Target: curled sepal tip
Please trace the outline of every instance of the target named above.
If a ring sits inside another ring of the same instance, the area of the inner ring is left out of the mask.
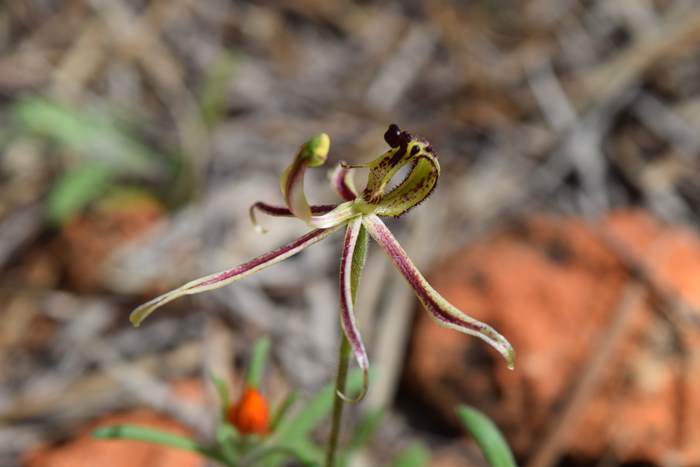
[[[330,145],[330,139],[327,134],[321,133],[302,144],[297,152],[293,161],[285,170],[280,179],[280,187],[285,203],[293,215],[307,222],[311,219],[311,210],[304,192],[304,175],[307,167],[317,167],[322,165],[326,161]]]
[[[129,318],[133,326],[138,326],[152,313],[158,308],[182,296],[194,294],[219,288],[234,282],[296,254],[311,245],[323,239],[340,227],[335,226],[327,229],[316,229],[293,241],[283,246],[268,252],[236,267],[194,280],[178,288],[157,297],[143,304],[132,311]]]
[[[509,369],[514,369],[515,353],[510,343],[492,327],[467,315],[450,303],[431,286],[412,262],[398,242],[381,220],[375,215],[363,217],[363,223],[368,232],[386,252],[394,264],[414,290],[420,302],[438,324],[456,330],[460,332],[478,337],[494,347],[505,359]]]
[[[257,209],[261,209],[261,206],[266,204],[261,202],[257,202],[250,206],[249,211],[249,215],[250,221],[254,228],[257,234],[264,234],[268,232],[268,230],[260,224],[258,223],[255,211]]]
[[[363,382],[362,387],[359,394],[355,397],[351,397],[338,390],[336,392],[337,396],[345,402],[355,404],[361,402],[365,397],[367,393],[369,384],[369,374],[368,370],[363,370]]]
[[[272,205],[260,201],[253,204],[249,209],[249,214],[250,220],[256,232],[263,234],[268,230],[258,223],[256,214],[256,210],[261,211],[268,215],[278,217],[292,217],[293,215],[289,209],[285,207]],[[314,206],[310,206],[311,213],[315,215],[324,215],[334,210],[338,205],[316,205]],[[333,225],[330,222],[328,226]]]
[[[345,400],[357,402],[363,399],[367,389],[369,361],[356,321],[354,310],[354,298],[360,272],[364,264],[366,253],[366,237],[363,230],[361,218],[356,218],[348,224],[345,235],[343,245],[339,278],[340,294],[340,316],[341,326],[359,367],[363,371],[364,381],[363,389],[357,398],[350,398],[342,394],[337,394]]]

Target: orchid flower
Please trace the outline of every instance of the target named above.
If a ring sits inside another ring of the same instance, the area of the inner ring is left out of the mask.
[[[345,225],[345,230],[340,269],[340,322],[358,365],[364,373],[366,390],[369,361],[356,321],[353,306],[356,277],[364,262],[364,253],[358,261],[356,252],[367,249],[361,243],[366,241],[365,231],[377,242],[412,288],[423,306],[438,324],[482,339],[495,348],[505,359],[509,368],[513,369],[515,354],[509,342],[492,327],[467,315],[450,303],[431,286],[414,264],[380,217],[397,217],[404,214],[427,198],[436,186],[441,171],[436,154],[429,142],[399,129],[397,125],[392,124],[383,136],[390,149],[370,163],[359,165],[349,165],[341,162],[331,174],[331,184],[344,202],[337,205],[309,205],[304,192],[304,176],[306,168],[320,167],[326,160],[330,144],[329,136],[323,133],[309,140],[300,147],[293,161],[281,176],[280,187],[286,207],[257,202],[250,209],[251,220],[259,231],[265,231],[257,222],[255,212],[260,211],[272,216],[294,216],[304,221],[314,229],[288,244],[268,252],[236,267],[197,279],[139,306],[131,313],[130,320],[136,327],[156,309],[181,296],[195,294],[225,286],[281,261],[324,239]],[[360,195],[355,188],[352,177],[352,168],[369,168],[367,184]],[[405,177],[395,185],[389,185],[396,174],[404,167],[408,167]]]

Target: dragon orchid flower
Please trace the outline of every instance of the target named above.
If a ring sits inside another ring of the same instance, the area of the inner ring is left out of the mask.
[[[281,261],[320,241],[345,225],[345,234],[340,265],[340,322],[358,365],[364,372],[366,389],[369,363],[365,348],[356,323],[353,305],[357,276],[364,263],[367,237],[365,231],[378,243],[414,290],[419,300],[438,324],[482,339],[495,348],[505,359],[509,368],[513,368],[515,353],[509,342],[489,325],[470,317],[443,298],[427,281],[380,218],[380,216],[396,217],[404,214],[427,198],[435,188],[440,172],[438,160],[433,148],[426,140],[414,136],[392,124],[383,136],[391,149],[367,164],[359,165],[340,164],[331,174],[331,182],[335,190],[345,201],[341,204],[310,206],[304,194],[304,174],[307,167],[318,167],[326,161],[331,139],[325,133],[312,138],[300,147],[293,161],[280,178],[280,186],[286,207],[276,206],[261,202],[255,203],[250,209],[251,220],[258,230],[265,231],[255,220],[256,209],[273,216],[294,216],[304,221],[315,229],[290,243],[233,268],[197,279],[151,300],[135,309],[130,316],[132,323],[137,326],[156,309],[179,297],[222,287]],[[366,187],[359,196],[352,180],[352,168],[367,167],[369,171]],[[402,167],[408,167],[405,177],[390,189],[390,182]]]

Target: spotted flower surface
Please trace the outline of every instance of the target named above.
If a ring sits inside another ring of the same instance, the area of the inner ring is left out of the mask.
[[[380,217],[396,217],[404,214],[427,198],[436,186],[440,173],[439,161],[431,145],[424,139],[416,137],[392,124],[383,137],[391,149],[367,164],[353,166],[342,163],[331,173],[331,184],[344,202],[336,205],[309,205],[304,192],[304,176],[306,168],[320,167],[326,160],[330,144],[329,135],[321,134],[311,139],[300,147],[293,161],[281,176],[280,186],[285,206],[276,206],[261,202],[255,203],[250,210],[251,220],[259,231],[265,231],[256,221],[256,210],[272,216],[295,216],[314,229],[290,243],[233,268],[197,279],[162,295],[136,308],[129,317],[136,327],[157,308],[179,297],[222,287],[290,257],[345,226],[345,235],[341,254],[340,277],[340,322],[358,364],[365,374],[365,387],[369,363],[365,348],[357,326],[353,305],[355,274],[359,274],[364,258],[357,260],[358,242],[366,241],[366,231],[384,251],[415,292],[420,302],[438,324],[482,339],[495,348],[505,359],[509,368],[513,368],[515,353],[509,342],[492,327],[469,316],[451,304],[431,286],[416,267]],[[352,170],[360,167],[369,169],[367,184],[361,194],[356,190],[352,178]],[[390,183],[404,166],[406,175],[397,183]]]

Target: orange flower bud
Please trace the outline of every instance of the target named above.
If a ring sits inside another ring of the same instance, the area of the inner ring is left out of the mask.
[[[266,400],[258,390],[251,387],[247,387],[239,401],[230,408],[228,415],[228,421],[239,430],[242,434],[255,434],[264,435],[268,433],[269,418],[268,405]]]

